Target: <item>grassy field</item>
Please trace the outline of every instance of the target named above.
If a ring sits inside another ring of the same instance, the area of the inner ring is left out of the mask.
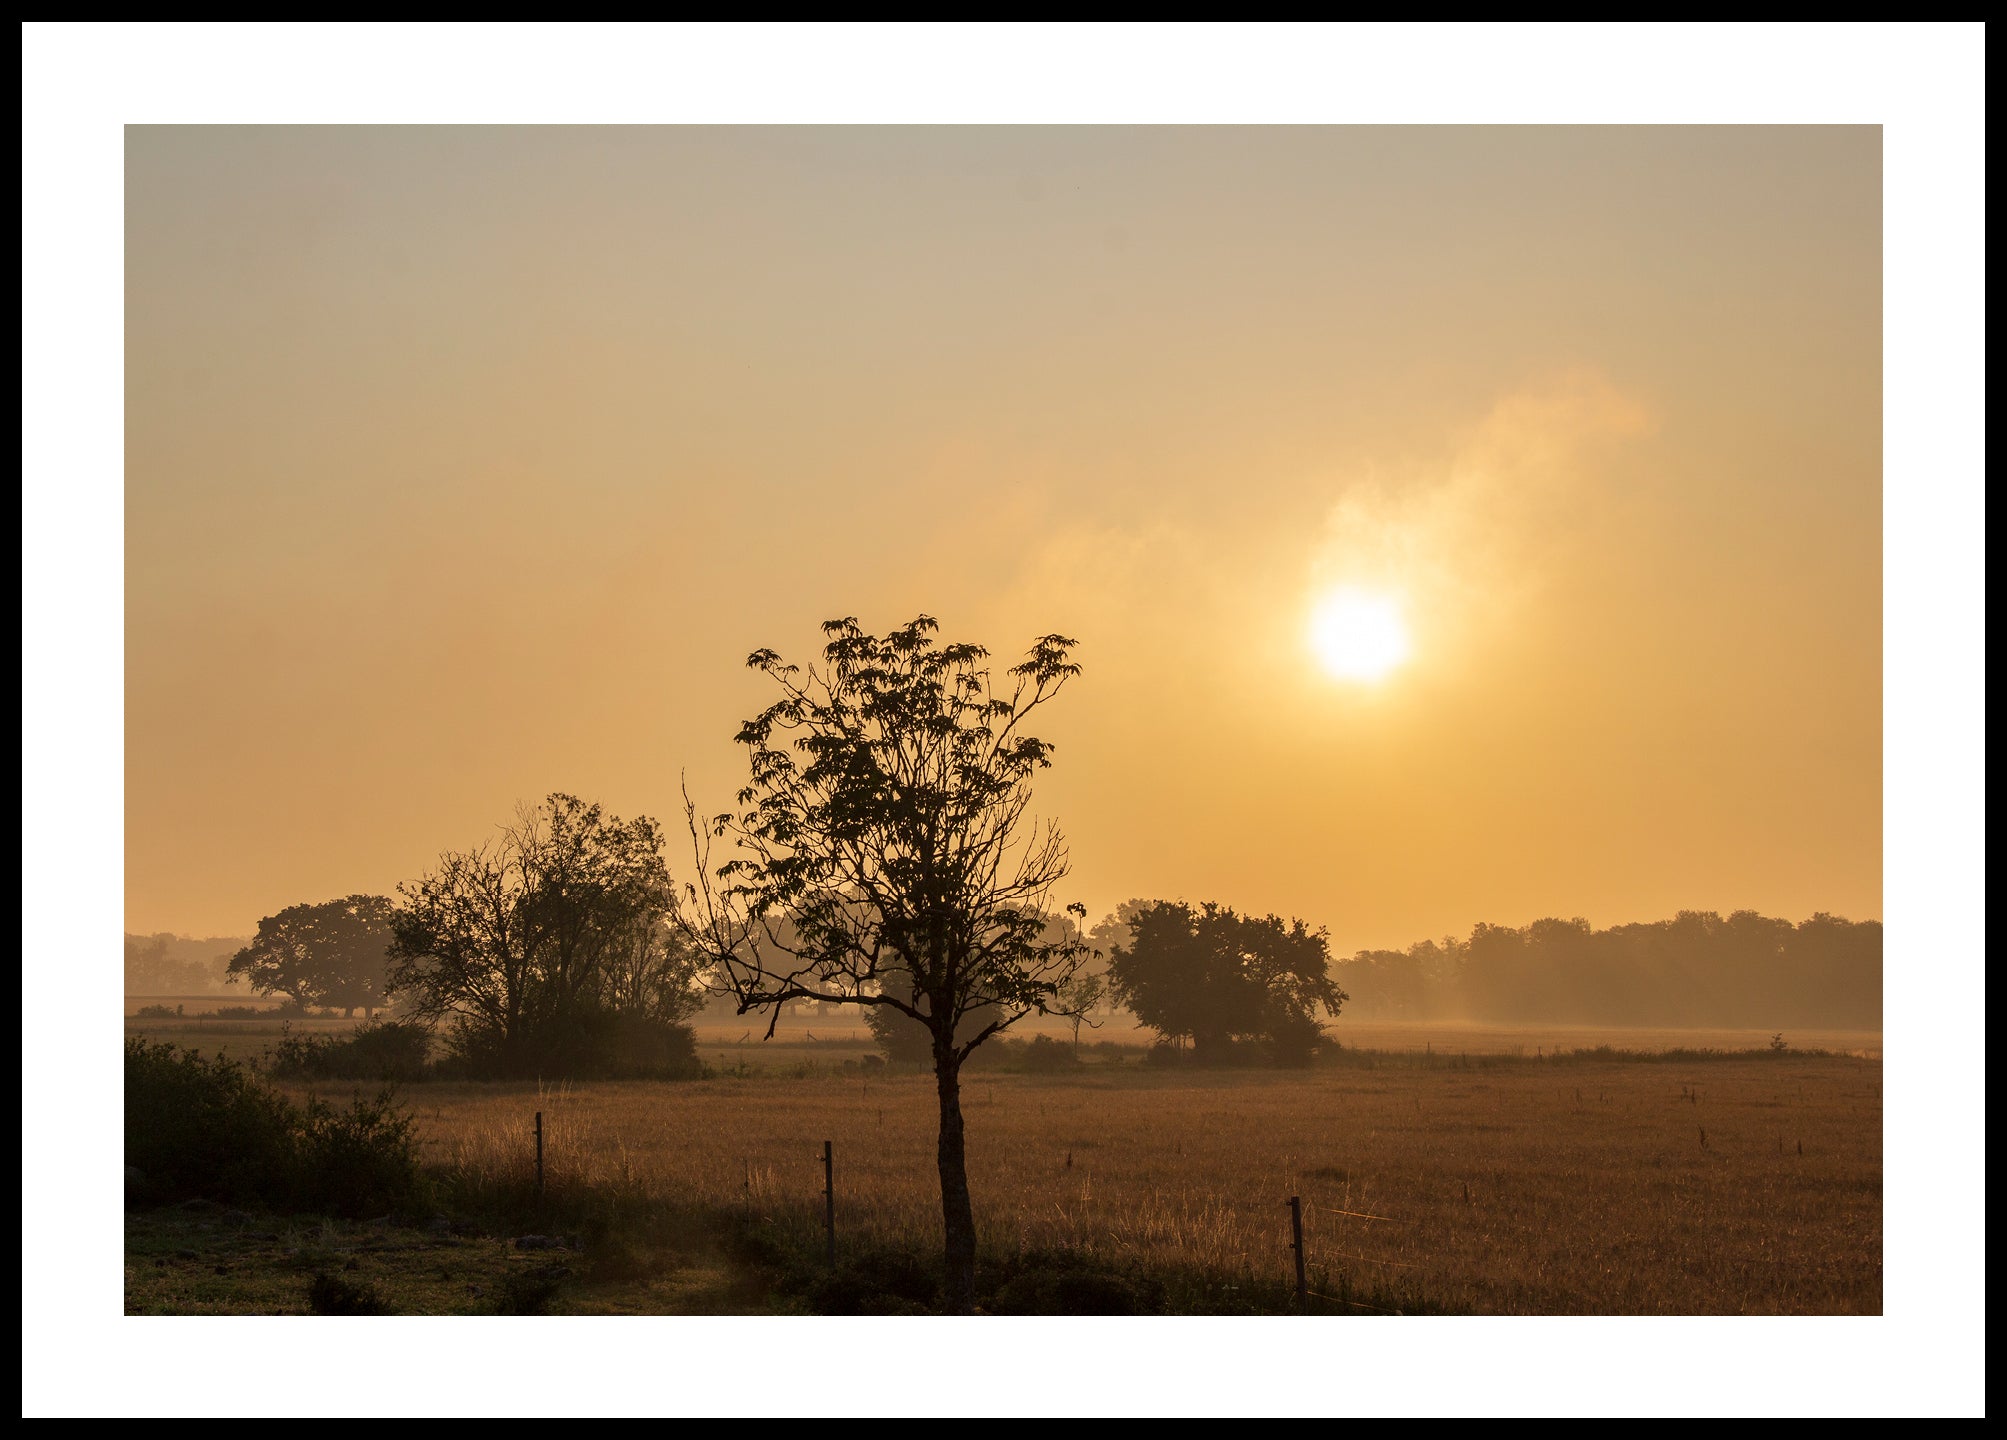
[[[964,1079],[971,1179],[987,1254],[1066,1249],[1135,1273],[1178,1276],[1180,1306],[1202,1310],[1274,1309],[1291,1281],[1286,1198],[1302,1197],[1310,1283],[1326,1308],[1474,1313],[1879,1313],[1881,1308],[1881,1036],[1863,1032],[1794,1032],[1775,1056],[1763,1032],[1338,1024],[1339,1053],[1309,1072],[1195,1071],[1142,1064],[1148,1034],[1114,1021],[1081,1036],[1088,1063],[1054,1076],[975,1068]],[[822,1140],[835,1144],[838,1230],[845,1254],[887,1245],[932,1254],[939,1235],[932,1077],[880,1070],[867,1033],[848,1016],[786,1016],[771,1041],[741,1020],[699,1020],[699,1046],[713,1079],[555,1086],[429,1082],[404,1089],[429,1167],[496,1194],[529,1184],[533,1114],[543,1111],[550,1194],[610,1193],[768,1235],[794,1255],[820,1253]],[[399,1308],[429,1314],[482,1309],[523,1257],[494,1237],[387,1234],[334,1225],[303,1241],[297,1222],[158,1213],[133,1217],[128,1234],[128,1307],[140,1311],[300,1309],[301,1267],[353,1261],[391,1287]],[[648,1265],[566,1292],[566,1309],[606,1313],[719,1313],[787,1306],[709,1240],[658,1248]],[[140,1019],[127,1015],[127,1032],[252,1059],[286,1033],[280,1019]],[[293,1032],[340,1033],[359,1021],[296,1018]]]
[[[1077,1076],[981,1075],[966,1084],[971,1176],[984,1243],[993,1251],[1074,1247],[1126,1268],[1201,1276],[1219,1292],[1196,1303],[1232,1310],[1236,1290],[1274,1294],[1289,1278],[1287,1196],[1302,1196],[1312,1289],[1351,1308],[1470,1313],[1879,1313],[1881,1306],[1881,1068],[1878,1060],[1789,1056],[1691,1061],[1434,1059],[1385,1054],[1306,1073],[1163,1073],[1136,1064],[1087,1067]],[[938,1243],[932,1080],[925,1076],[868,1077],[813,1073],[679,1083],[605,1083],[574,1087],[432,1084],[407,1090],[430,1162],[505,1182],[530,1166],[532,1114],[542,1110],[552,1189],[593,1184],[750,1218],[812,1250],[820,1221],[821,1141],[834,1141],[841,1243],[933,1249]]]

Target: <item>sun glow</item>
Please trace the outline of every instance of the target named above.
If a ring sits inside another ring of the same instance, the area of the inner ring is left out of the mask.
[[[1409,657],[1411,646],[1398,600],[1386,594],[1350,588],[1333,590],[1321,598],[1313,609],[1308,632],[1310,644],[1326,671],[1337,678],[1365,681],[1379,681]]]

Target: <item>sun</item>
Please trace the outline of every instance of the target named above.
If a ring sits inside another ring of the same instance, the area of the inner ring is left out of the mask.
[[[1313,608],[1308,631],[1310,645],[1325,669],[1334,677],[1368,682],[1382,679],[1409,657],[1411,645],[1398,599],[1384,593],[1343,587],[1326,593]]]

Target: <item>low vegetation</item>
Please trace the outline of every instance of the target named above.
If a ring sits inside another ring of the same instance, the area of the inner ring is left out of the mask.
[[[1295,1308],[1286,1198],[1302,1197],[1311,1309],[1334,1313],[1880,1313],[1880,1062],[1795,1048],[1690,1046],[1646,1057],[1612,1046],[1514,1055],[1347,1048],[1309,1072],[1144,1066],[1140,1049],[1100,1041],[1051,1074],[998,1064],[965,1080],[980,1238],[976,1307],[992,1313],[1274,1313]],[[226,1183],[176,1183],[164,1167],[129,1222],[128,1309],[308,1312],[315,1274],[366,1287],[399,1313],[911,1313],[940,1309],[939,1219],[932,1173],[932,1076],[828,1061],[672,1085],[619,1081],[564,1085],[440,1081],[405,1093],[417,1187],[399,1204],[321,1190]],[[331,1148],[259,1137],[290,1128],[270,1116],[312,1114],[323,1080],[274,1080],[141,1047],[174,1108],[222,1117],[234,1153],[261,1144],[296,1176],[305,1152],[330,1169],[355,1170]],[[839,1265],[824,1263],[821,1140],[834,1142]],[[546,1168],[539,1186],[532,1118],[542,1112]],[[1034,1037],[1019,1053],[1073,1048]]]
[[[359,1080],[406,1083],[424,1079],[431,1072],[432,1033],[424,1026],[382,1021],[361,1026],[347,1035],[292,1033],[289,1025],[265,1062],[270,1074],[284,1078]]]
[[[310,1094],[297,1101],[273,1090],[243,1063],[133,1036],[126,1044],[124,1088],[125,1142],[128,1199],[146,1204],[194,1200],[343,1216],[377,1214],[410,1204],[418,1192],[414,1120],[397,1109],[388,1091],[369,1097],[358,1094],[341,1107]]]

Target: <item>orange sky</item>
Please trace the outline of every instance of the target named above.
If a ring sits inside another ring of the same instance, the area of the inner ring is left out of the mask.
[[[821,619],[851,613],[881,632],[923,610],[1008,661],[1038,632],[1076,635],[1085,672],[1040,730],[1060,747],[1037,797],[1073,842],[1075,894],[1099,914],[1127,896],[1208,898],[1328,925],[1338,952],[1555,913],[1611,924],[1691,907],[1881,917],[1881,134],[1876,128],[133,129],[127,129],[126,929],[239,935],[285,904],[393,887],[553,788],[673,820],[682,770],[703,808],[721,808],[744,774],[733,731],[767,696],[742,659],[759,645],[807,659]],[[1371,686],[1325,675],[1304,640],[1309,607],[1338,584],[1396,596],[1412,629],[1413,658]]]

